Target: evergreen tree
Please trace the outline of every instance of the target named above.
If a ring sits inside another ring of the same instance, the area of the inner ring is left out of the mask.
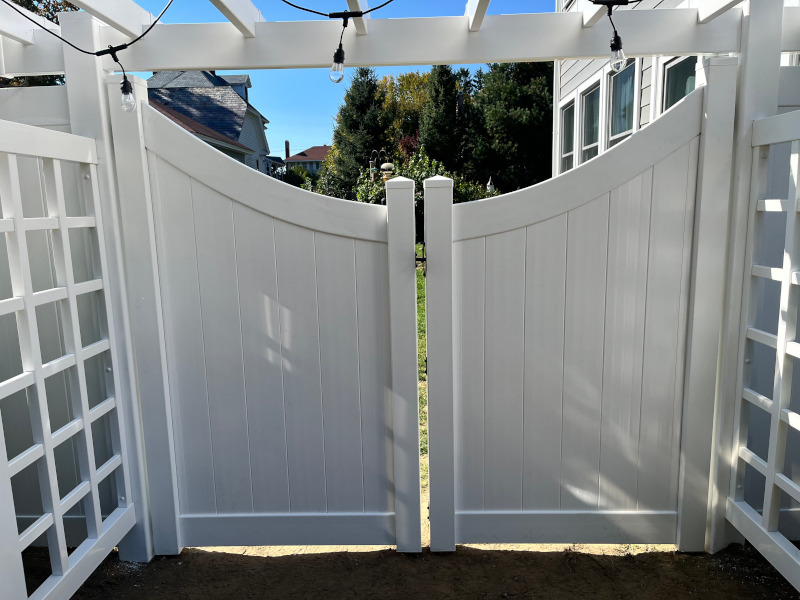
[[[345,96],[344,103],[339,110],[333,136],[333,146],[336,151],[333,155],[333,173],[327,173],[337,179],[336,186],[344,190],[347,198],[355,198],[354,189],[361,169],[367,165],[372,151],[383,149],[386,143],[387,116],[383,109],[385,92],[379,88],[375,71],[369,68],[361,67],[356,70],[351,84]]]
[[[458,126],[458,79],[449,65],[437,65],[432,68],[427,85],[428,97],[423,107],[420,122],[420,140],[428,155],[442,162],[446,169],[453,171],[459,169],[458,160],[460,144]]]
[[[491,177],[498,189],[507,192],[529,186],[549,178],[551,174],[552,122],[552,97],[553,63],[509,63],[490,65],[487,73],[479,72],[475,79],[478,90],[475,95],[476,118],[469,125],[470,156],[464,166],[464,174],[470,179],[485,183]]]

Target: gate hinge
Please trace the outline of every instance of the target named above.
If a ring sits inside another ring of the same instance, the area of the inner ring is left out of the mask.
[[[428,374],[428,359],[427,354],[424,359],[425,367],[425,371],[426,377]]]

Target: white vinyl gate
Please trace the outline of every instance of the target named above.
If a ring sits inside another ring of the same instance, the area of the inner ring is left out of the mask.
[[[29,590],[33,599],[69,597],[136,523],[136,513],[131,499],[122,408],[114,396],[119,384],[107,269],[96,173],[97,154],[94,140],[2,121],[0,125],[0,345],[0,573],[5,598],[28,598],[21,553],[34,544],[48,547],[52,575],[37,588]]]

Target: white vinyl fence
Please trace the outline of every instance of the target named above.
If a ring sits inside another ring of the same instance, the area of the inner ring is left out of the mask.
[[[116,399],[119,383],[103,231],[98,196],[96,167],[97,157],[94,140],[0,120],[0,363],[0,576],[3,598],[46,598],[68,598],[137,522],[130,490],[122,405]],[[27,590],[21,553],[31,546],[47,546],[53,574],[40,585]]]
[[[420,551],[419,467],[415,292],[413,245],[413,182],[396,180],[390,185],[388,207],[355,203],[319,196],[269,178],[219,153],[144,104],[140,116],[114,125],[123,137],[127,127],[142,127],[154,227],[159,309],[162,313],[167,385],[165,421],[172,439],[171,455],[153,457],[153,463],[171,461],[176,495],[169,499],[170,489],[155,492],[173,502],[176,538],[166,545],[361,544],[396,544],[401,551]],[[134,148],[132,161],[143,155]]]
[[[713,124],[703,119],[704,110],[729,128],[733,117],[732,103],[721,100],[735,78],[735,65],[723,59],[711,67],[716,91],[698,90],[650,126],[600,157],[549,182],[493,199],[452,206],[452,181],[441,178],[426,181],[426,226],[432,550],[452,550],[457,543],[498,542],[678,543],[686,549],[703,549],[703,534],[680,534],[679,520],[705,519],[706,495],[693,496],[689,478],[699,478],[711,452],[708,430],[698,429],[694,413],[710,418],[715,393],[695,394],[690,376],[684,388],[688,348],[699,348],[701,332],[687,328],[688,306],[703,310],[701,295],[718,297],[717,319],[721,310],[721,279],[692,282],[691,275],[703,269],[704,248],[696,242],[696,189],[706,207],[719,197],[698,180],[698,163],[714,171],[714,161],[724,161]],[[714,372],[715,362],[697,358],[692,368]]]

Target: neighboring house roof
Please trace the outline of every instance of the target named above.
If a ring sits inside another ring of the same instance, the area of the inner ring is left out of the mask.
[[[152,77],[148,79],[148,88],[179,88],[210,87],[243,85],[247,88],[252,87],[249,75],[218,75],[213,71],[163,71],[154,73]]]
[[[314,146],[304,151],[285,159],[286,163],[295,162],[308,162],[323,161],[331,149],[331,146],[324,145],[320,146]]]
[[[210,87],[149,89],[149,97],[217,131],[227,137],[239,140],[248,106],[246,101],[229,86],[224,87]]]
[[[248,153],[253,152],[252,149],[231,138],[227,137],[219,132],[167,106],[156,100],[151,98],[150,105],[161,113],[180,126],[191,133],[203,138],[208,138],[209,141],[215,141],[242,151]]]

